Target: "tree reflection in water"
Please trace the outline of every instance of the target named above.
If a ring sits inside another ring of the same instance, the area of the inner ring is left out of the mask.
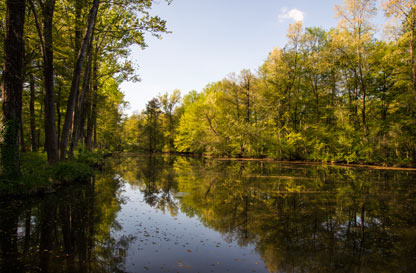
[[[124,168],[123,176],[142,191],[148,204],[163,211],[167,210],[176,216],[178,209],[190,217],[197,216],[204,225],[221,233],[228,242],[235,241],[241,246],[254,245],[261,256],[270,272],[412,272],[416,265],[416,181],[416,172],[320,166],[277,164],[261,162],[234,162],[202,159],[162,157],[145,157],[137,159],[125,159],[123,164]]]
[[[110,233],[110,228],[117,228],[115,217],[120,208],[119,181],[112,179],[111,175],[106,174],[98,176],[85,185],[74,185],[58,193],[34,200],[22,202],[14,201],[3,201],[0,210],[0,272],[124,272],[123,267],[124,261],[131,238],[123,236],[117,239],[113,238]]]
[[[280,163],[224,161],[183,157],[142,156],[113,158],[108,161],[107,172],[100,174],[88,184],[72,186],[59,193],[36,200],[21,202],[4,200],[0,208],[0,272],[128,272],[126,265],[131,245],[143,251],[137,259],[138,264],[146,262],[143,257],[152,257],[157,262],[165,257],[154,256],[157,245],[146,246],[135,241],[136,237],[123,233],[128,223],[123,222],[132,215],[116,216],[130,200],[123,200],[123,184],[126,180],[134,190],[140,192],[144,202],[155,209],[174,216],[184,214],[188,217],[197,217],[204,226],[220,233],[227,242],[237,242],[239,247],[253,246],[264,262],[269,272],[413,272],[416,264],[416,172],[320,166],[294,165]],[[136,224],[138,220],[146,221],[153,212],[147,209],[144,218],[136,218],[130,223],[134,234],[143,234]],[[147,232],[158,229],[157,222],[147,223]],[[205,252],[198,252],[200,259],[205,262]],[[169,227],[169,217],[164,217],[164,225]]]

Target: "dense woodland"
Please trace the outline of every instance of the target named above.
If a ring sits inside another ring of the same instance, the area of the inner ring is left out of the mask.
[[[283,160],[304,160],[336,162],[414,165],[416,160],[416,3],[412,0],[385,0],[380,8],[376,0],[345,0],[343,5],[334,7],[339,21],[338,27],[327,30],[316,27],[304,27],[300,21],[289,26],[286,46],[272,50],[267,59],[256,71],[245,70],[208,85],[202,92],[192,91],[182,97],[178,90],[158,96],[148,102],[145,110],[126,118],[122,112],[126,104],[119,86],[125,80],[138,80],[137,71],[129,56],[134,45],[145,48],[145,32],[159,37],[168,31],[164,20],[150,13],[154,0],[91,1],[75,0],[7,0],[0,3],[0,34],[2,89],[1,164],[3,176],[14,177],[21,172],[21,158],[29,152],[46,153],[48,162],[52,164],[72,159],[78,150],[193,153],[219,156],[273,158]],[[383,13],[389,22],[384,26],[373,24],[376,13]]]
[[[7,177],[15,177],[19,175],[21,167],[21,158],[28,152],[46,152],[48,161],[51,165],[72,158],[79,147],[90,150],[96,148],[106,148],[120,129],[125,102],[119,87],[124,80],[138,80],[133,62],[128,58],[133,46],[146,48],[144,37],[146,33],[158,36],[167,32],[166,22],[157,16],[152,16],[150,12],[154,1],[146,0],[94,1],[74,0],[8,0],[0,2],[0,45],[3,63],[1,72],[2,78],[2,123],[1,156],[2,174]]]
[[[178,91],[157,97],[150,101],[144,111],[128,118],[124,124],[123,135],[119,137],[124,140],[131,151],[198,153],[218,156],[241,157],[268,157],[283,160],[305,160],[335,162],[414,165],[416,158],[416,36],[416,1],[404,0],[385,0],[382,8],[377,8],[378,2],[369,0],[345,0],[344,5],[334,7],[339,21],[337,28],[327,30],[317,27],[304,27],[300,21],[290,25],[287,34],[287,44],[282,48],[275,48],[256,72],[244,70],[237,74],[231,74],[224,79],[210,84],[200,93],[193,91],[186,94],[180,103]],[[384,26],[372,24],[377,12],[385,15],[388,23]]]

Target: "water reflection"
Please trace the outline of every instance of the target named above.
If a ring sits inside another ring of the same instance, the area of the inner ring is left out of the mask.
[[[241,246],[254,245],[256,250],[261,256],[270,272],[413,272],[416,265],[416,188],[414,184],[416,174],[412,172],[374,170],[362,168],[353,168],[275,164],[260,162],[228,162],[212,160],[197,160],[181,158],[164,158],[145,157],[140,159],[130,159],[126,161],[124,175],[133,184],[137,184],[145,195],[147,204],[164,210],[168,208],[174,215],[178,209],[190,217],[197,216],[204,225],[221,233],[226,241],[235,241]],[[178,193],[190,193],[177,198],[171,198]]]
[[[142,156],[113,158],[109,161],[105,172],[86,185],[70,187],[59,194],[28,202],[2,204],[0,211],[0,272],[241,272],[354,272],[413,272],[416,264],[416,172],[281,164],[258,162],[235,162],[179,157]]]
[[[115,217],[117,212],[120,208],[119,181],[106,177],[99,176],[85,185],[74,185],[59,193],[28,201],[3,201],[0,210],[0,272],[124,272],[123,267],[125,255],[128,249],[129,241],[124,238],[116,240],[110,236],[110,229],[116,227]]]

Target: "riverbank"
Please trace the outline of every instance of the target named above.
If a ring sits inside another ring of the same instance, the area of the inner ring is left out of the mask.
[[[136,156],[141,155],[141,156],[160,155],[176,156],[197,157],[207,158],[226,161],[261,161],[271,163],[295,164],[304,165],[319,165],[336,166],[350,168],[367,168],[385,170],[415,171],[416,171],[416,165],[410,164],[398,164],[380,163],[382,164],[356,163],[334,162],[320,161],[296,160],[292,161],[288,160],[279,160],[272,158],[261,158],[249,157],[245,158],[235,157],[226,157],[207,155],[188,153],[155,153],[151,154],[147,153],[121,152],[117,152],[112,155]]]
[[[296,161],[278,160],[270,158],[266,158],[262,159],[258,158],[230,158],[218,157],[214,157],[206,156],[209,158],[214,158],[218,160],[231,161],[262,161],[272,163],[296,164],[303,165],[322,165],[335,166],[351,168],[367,168],[385,170],[389,170],[412,171],[416,171],[416,167],[386,166],[379,165],[361,164],[348,163],[326,162],[303,161]]]
[[[0,196],[7,196],[17,198],[55,193],[59,188],[71,183],[87,181],[102,167],[104,158],[103,154],[99,152],[92,152],[84,150],[80,150],[75,155],[73,159],[60,162],[53,165],[48,165],[46,153],[22,153],[21,170],[21,175],[18,177],[0,177]]]

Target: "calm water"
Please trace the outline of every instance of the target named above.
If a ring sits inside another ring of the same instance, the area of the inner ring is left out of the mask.
[[[73,186],[53,195],[24,202],[0,202],[0,272],[234,272],[416,272],[416,172],[283,164],[255,162],[236,162],[178,157],[159,157],[141,156],[109,159],[103,173],[98,175],[86,185]]]

